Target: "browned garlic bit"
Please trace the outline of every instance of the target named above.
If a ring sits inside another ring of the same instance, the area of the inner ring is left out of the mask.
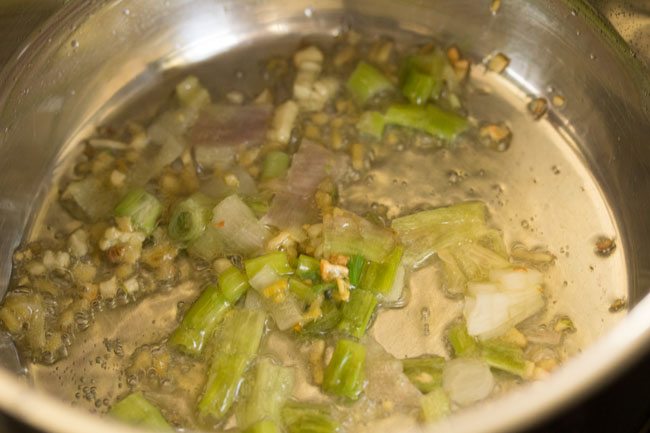
[[[545,98],[539,97],[531,100],[527,106],[528,109],[535,119],[539,119],[547,112],[548,106],[548,102]]]
[[[560,108],[564,106],[566,102],[565,98],[563,96],[559,95],[554,95],[551,100],[553,105],[558,108]]]
[[[501,0],[492,0],[490,6],[490,10],[493,15],[495,15],[499,10],[501,6]]]
[[[489,56],[485,61],[486,66],[488,70],[498,73],[502,73],[506,69],[510,63],[510,58],[502,53],[498,52]]]
[[[504,123],[491,123],[485,125],[480,128],[479,133],[480,140],[485,146],[498,151],[504,151],[509,148],[512,137],[512,132]]]

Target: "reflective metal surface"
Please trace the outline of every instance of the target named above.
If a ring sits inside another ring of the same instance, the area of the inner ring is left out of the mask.
[[[438,431],[502,431],[521,427],[550,414],[609,379],[642,353],[650,340],[650,298],[644,299],[650,285],[650,229],[645,221],[649,204],[640,198],[650,195],[650,151],[645,142],[650,135],[648,74],[592,7],[580,1],[548,1],[506,2],[495,16],[472,0],[402,1],[341,0],[305,1],[238,0],[112,1],[69,3],[36,33],[19,57],[12,59],[0,76],[0,263],[0,290],[7,286],[12,252],[26,228],[38,226],[36,211],[78,142],[96,123],[116,115],[120,108],[148,90],[167,86],[183,67],[198,64],[232,48],[288,35],[335,34],[348,26],[374,33],[429,35],[444,42],[454,41],[477,61],[495,50],[506,52],[512,59],[506,78],[495,87],[512,106],[524,104],[526,95],[562,96],[567,104],[551,111],[547,122],[517,149],[523,153],[527,144],[545,165],[553,153],[562,150],[561,161],[568,161],[574,177],[565,185],[539,173],[547,190],[531,195],[532,208],[555,206],[555,221],[545,221],[547,233],[555,225],[609,230],[618,236],[619,252],[607,275],[587,276],[574,284],[568,297],[593,337],[604,336],[547,381],[464,412],[434,429]],[[5,370],[0,370],[0,407],[44,429],[57,432],[118,431],[122,430],[27,387]],[[610,299],[625,292],[634,310],[617,325],[598,326]],[[585,211],[575,190],[582,182],[597,205],[596,212]],[[544,151],[544,137],[559,137],[563,146]],[[583,250],[571,249],[572,256],[589,255],[589,239],[584,239]],[[605,287],[594,287],[594,281],[606,281]],[[575,261],[576,266],[588,266],[588,261]]]

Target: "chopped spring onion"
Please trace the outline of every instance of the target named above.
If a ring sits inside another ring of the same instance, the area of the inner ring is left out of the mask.
[[[453,350],[455,357],[464,357],[476,355],[478,348],[475,338],[469,335],[465,323],[458,322],[450,326],[447,332],[447,339]]]
[[[385,126],[385,122],[384,115],[378,112],[374,111],[367,111],[362,114],[358,122],[357,121],[356,127],[360,133],[373,137],[377,139],[382,139],[383,133]]]
[[[416,129],[447,140],[453,140],[458,135],[466,130],[469,126],[468,120],[454,113],[445,111],[433,105],[418,106],[414,105],[394,104],[389,107],[385,115],[386,123]]]
[[[357,400],[362,392],[365,385],[365,365],[366,349],[363,345],[349,340],[342,339],[337,342],[330,362],[327,366],[324,373],[323,388],[326,392],[352,400]]]
[[[361,281],[361,287],[374,293],[381,295],[388,295],[393,287],[397,275],[400,268],[402,256],[404,250],[400,245],[393,249],[382,263],[370,262],[368,265]]]
[[[420,391],[425,394],[430,392],[442,385],[442,373],[446,362],[443,357],[435,355],[426,355],[415,358],[407,358],[402,360],[403,371],[413,385]]]
[[[445,55],[440,50],[436,50],[430,53],[415,55],[408,58],[405,64],[402,81],[402,93],[411,103],[419,105],[425,104],[430,98],[438,99],[443,86],[445,66],[448,62]]]
[[[268,420],[263,420],[257,422],[244,430],[244,433],[281,433],[281,431],[277,424],[272,421]]]
[[[159,200],[151,194],[140,188],[136,188],[128,193],[118,204],[114,210],[114,214],[119,217],[129,217],[134,228],[147,234],[151,234],[155,227],[158,219],[162,212],[162,206]]]
[[[211,225],[218,230],[224,243],[227,254],[235,254],[250,255],[260,251],[269,235],[269,231],[255,216],[251,209],[238,196],[233,194],[220,202],[212,211],[212,221]]]
[[[280,151],[272,151],[267,154],[262,168],[261,179],[266,180],[276,178],[281,178],[285,176],[288,170],[290,163],[290,157],[287,153]]]
[[[307,255],[301,254],[298,258],[297,266],[296,271],[296,275],[300,278],[304,280],[309,280],[315,282],[320,280],[320,261],[312,257]]]
[[[181,323],[172,334],[169,340],[170,344],[179,347],[182,351],[192,355],[199,355],[202,351],[207,340],[211,338],[214,331],[231,306],[217,285],[213,284],[206,287],[198,298],[192,305],[185,315]]]
[[[349,280],[352,287],[355,288],[360,284],[366,266],[366,262],[365,258],[359,255],[353,255],[349,260],[347,265],[349,272]]]
[[[349,302],[345,303],[342,309],[342,315],[340,323],[338,325],[338,329],[342,332],[356,338],[361,338],[365,333],[377,305],[377,300],[374,294],[370,291],[359,289],[351,290]]]
[[[334,289],[337,286],[333,283],[308,284],[305,282],[296,278],[289,278],[289,290],[299,299],[307,303],[311,303],[322,293],[328,290]]]
[[[61,197],[62,203],[71,214],[92,221],[96,221],[109,215],[111,211],[120,198],[118,191],[110,187],[98,177],[90,176],[79,181],[71,182],[63,192]]]
[[[434,92],[434,89],[436,85],[436,79],[432,76],[421,72],[415,69],[409,69],[406,74],[402,87],[402,93],[412,104],[421,105],[425,104],[431,97]]]
[[[494,378],[489,367],[484,361],[471,358],[459,358],[449,361],[446,365],[443,372],[443,387],[452,401],[463,406],[471,404],[486,398],[491,392],[494,387]]]
[[[324,334],[334,329],[338,325],[341,320],[342,314],[341,310],[337,308],[334,302],[330,301],[324,301],[321,307],[322,314],[320,318],[308,323],[302,327],[301,334],[308,335],[319,335]]]
[[[233,303],[237,302],[240,297],[248,290],[250,286],[247,280],[240,270],[233,266],[232,266],[221,273],[218,278],[219,286],[223,295],[228,302]]]
[[[433,423],[443,418],[451,413],[451,405],[446,393],[442,387],[439,386],[434,388],[424,396],[421,399],[421,416],[423,421],[427,423]]]
[[[394,88],[392,82],[382,73],[377,69],[364,61],[360,61],[348,79],[347,84],[347,88],[359,105],[363,105],[371,98],[383,92],[389,91]]]
[[[283,276],[289,275],[293,273],[293,270],[288,260],[287,254],[279,251],[246,260],[244,263],[245,270],[250,281],[264,268],[267,267],[278,275]]]
[[[287,294],[281,302],[275,302],[262,296],[263,304],[266,309],[270,314],[279,330],[284,331],[292,328],[303,320],[303,311],[301,305],[293,295]]]
[[[232,310],[225,318],[218,336],[218,344],[215,344],[211,363],[209,367],[207,383],[198,404],[199,413],[203,418],[208,417],[218,420],[223,418],[229,410],[237,396],[245,373],[258,350],[265,326],[265,315],[262,311],[242,310]]]
[[[375,225],[363,218],[339,208],[335,208],[332,213],[324,216],[323,221],[323,250],[325,257],[337,254],[351,255],[360,255],[371,261],[383,262],[395,247],[395,239],[393,231]]]
[[[339,431],[339,424],[332,416],[327,407],[313,404],[292,402],[286,405],[282,411],[282,417],[288,433],[335,433]]]
[[[196,193],[174,206],[168,227],[168,231],[171,238],[178,241],[192,241],[198,238],[204,231],[212,216],[212,209],[213,203],[212,199],[201,193]]]
[[[534,363],[527,361],[524,357],[523,350],[519,347],[509,343],[496,340],[488,340],[483,343],[481,352],[481,356],[490,367],[516,375],[526,380],[531,377],[534,369]]]
[[[236,417],[239,428],[245,429],[260,421],[267,420],[277,423],[281,422],[281,408],[290,396],[294,386],[294,370],[289,367],[285,367],[275,364],[270,358],[263,358],[257,362],[252,375],[244,384],[242,394],[243,402],[236,409]]]
[[[208,261],[212,260],[225,254],[226,249],[224,241],[219,230],[209,225],[208,225],[202,235],[200,236],[189,244],[187,249],[189,253]]]
[[[135,426],[147,428],[154,431],[163,432],[171,432],[175,431],[165,419],[159,409],[147,400],[140,391],[127,396],[113,405],[109,411],[111,416],[124,422]]]

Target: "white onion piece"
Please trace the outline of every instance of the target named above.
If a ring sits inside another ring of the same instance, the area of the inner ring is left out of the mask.
[[[458,358],[448,362],[443,371],[442,381],[444,390],[448,393],[449,397],[456,403],[463,406],[477,402],[487,397],[491,392],[494,387],[494,378],[487,363],[478,359],[464,358]]]
[[[249,290],[246,295],[244,302],[244,308],[252,310],[259,310],[264,309],[264,306],[262,296],[253,290]]]
[[[494,293],[500,291],[496,284],[487,282],[469,282],[467,285],[467,291],[469,295],[474,296],[480,293]]]
[[[543,279],[542,274],[538,271],[533,269],[520,267],[521,268],[501,269],[494,269],[490,271],[490,281],[499,284],[503,290],[522,290],[541,286]]]
[[[269,299],[263,298],[263,301],[266,309],[272,317],[275,322],[277,327],[282,331],[289,329],[298,323],[302,320],[302,312],[300,306],[297,301],[293,296],[287,296],[282,302],[276,303]]]
[[[249,283],[255,290],[260,291],[281,279],[282,278],[273,268],[268,265],[265,265],[254,275],[250,278]]]
[[[464,313],[469,334],[484,339],[494,338],[506,332],[511,328],[541,310],[544,306],[544,301],[540,292],[535,288],[523,290],[499,292],[482,292],[473,297],[466,298]]]
[[[225,244],[226,254],[235,254],[250,255],[261,250],[269,234],[268,230],[255,216],[250,208],[236,195],[231,195],[220,202],[213,210],[212,226],[218,230]]]

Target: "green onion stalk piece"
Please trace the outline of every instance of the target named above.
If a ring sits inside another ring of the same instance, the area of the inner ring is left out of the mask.
[[[171,238],[177,241],[188,242],[195,240],[203,234],[212,217],[212,209],[215,203],[212,199],[201,193],[196,193],[174,206],[168,227],[168,231]]]
[[[334,283],[328,283],[308,284],[296,278],[289,278],[289,289],[297,298],[306,303],[311,303],[321,294],[336,287]]]
[[[389,107],[385,115],[386,123],[415,129],[446,140],[453,140],[458,135],[468,129],[469,125],[467,119],[457,114],[443,110],[435,106],[431,105],[420,106],[403,104],[394,104]]]
[[[243,431],[245,433],[281,433],[281,431],[277,424],[272,421],[268,420],[262,420],[252,425]]]
[[[301,254],[298,258],[296,270],[296,274],[300,279],[305,280],[310,280],[313,282],[320,281],[320,264],[319,260],[313,257],[307,255]]]
[[[422,397],[420,402],[421,406],[421,416],[424,422],[431,423],[438,421],[451,413],[451,406],[450,401],[442,387],[436,387],[427,394]]]
[[[349,280],[352,287],[354,288],[358,287],[362,279],[363,274],[366,266],[366,261],[364,257],[357,255],[353,255],[349,260],[347,265],[349,272]]]
[[[402,246],[396,246],[393,250],[382,263],[370,262],[367,267],[360,284],[361,287],[374,293],[385,295],[389,294],[393,286],[402,258],[404,250]]]
[[[287,153],[280,151],[272,151],[267,154],[263,164],[261,175],[261,180],[267,180],[275,178],[281,178],[285,176],[288,170],[290,163],[290,157]]]
[[[203,350],[206,342],[212,335],[216,328],[230,308],[230,304],[224,296],[218,285],[214,284],[206,287],[198,298],[192,305],[185,315],[181,323],[172,334],[169,339],[169,343],[184,352],[191,355],[199,355]]]
[[[289,263],[286,253],[277,251],[279,252],[274,252],[254,258],[249,259],[244,262],[244,266],[249,280],[255,277],[256,274],[260,272],[263,268],[267,266],[279,275],[289,275],[293,273],[293,269]]]
[[[490,367],[518,376],[524,379],[530,378],[534,367],[534,364],[524,358],[524,354],[521,348],[510,343],[503,342],[498,340],[489,340],[482,343],[481,356]]]
[[[445,67],[449,63],[444,53],[440,50],[436,50],[430,53],[411,56],[406,60],[402,73],[401,87],[402,93],[412,104],[422,105],[426,103],[431,99],[438,99],[443,86]]]
[[[372,97],[380,93],[393,90],[393,84],[386,76],[377,69],[364,61],[360,61],[348,79],[347,84],[347,88],[359,105],[363,105]]]
[[[478,345],[476,339],[468,334],[467,328],[465,322],[459,322],[450,326],[447,332],[447,338],[453,350],[455,357],[467,357],[476,355],[478,350]]]
[[[415,358],[407,358],[402,360],[403,371],[413,385],[424,394],[428,393],[442,385],[442,375],[446,360],[443,357],[435,355],[427,355]]]
[[[173,432],[174,430],[171,426],[165,419],[158,408],[147,400],[140,391],[127,396],[113,405],[109,411],[109,415],[126,423],[139,427],[143,427],[160,432]]]
[[[342,309],[341,319],[337,327],[342,332],[356,338],[361,338],[365,333],[377,305],[377,300],[375,295],[370,291],[359,289],[351,290],[349,302],[345,303]]]
[[[288,433],[334,433],[338,432],[340,427],[338,422],[333,418],[328,408],[324,406],[302,403],[292,402],[284,407],[282,411],[282,417]]]
[[[342,316],[341,310],[337,308],[336,304],[334,302],[326,300],[321,306],[322,316],[315,320],[304,325],[300,332],[303,335],[322,335],[331,331],[340,323]]]
[[[268,358],[263,358],[256,365],[251,375],[244,384],[242,394],[242,401],[236,409],[237,424],[241,428],[246,428],[265,419],[277,423],[281,423],[281,409],[292,393],[295,379],[293,368],[278,365]]]
[[[330,362],[325,369],[323,383],[323,389],[327,392],[351,400],[357,400],[361,394],[365,385],[365,368],[366,350],[365,346],[350,340],[342,339],[337,342]]]
[[[325,256],[340,254],[349,256],[360,255],[371,261],[383,262],[396,246],[395,234],[392,230],[376,225],[365,219],[351,212],[336,208],[331,213],[323,216],[323,252]]]
[[[245,374],[257,353],[264,330],[266,318],[264,312],[245,309],[241,310],[232,310],[224,320],[215,343],[208,372],[208,376],[204,391],[198,403],[198,410],[201,417],[221,420],[228,412],[237,397]]]
[[[128,192],[115,208],[114,213],[116,217],[129,217],[132,225],[137,231],[141,231],[147,234],[151,234],[155,228],[158,220],[162,212],[162,206],[159,200],[154,196],[141,188],[137,188]]]
[[[218,278],[219,286],[226,300],[232,304],[238,301],[241,297],[250,287],[248,281],[242,272],[236,267],[232,266],[221,273]]]

